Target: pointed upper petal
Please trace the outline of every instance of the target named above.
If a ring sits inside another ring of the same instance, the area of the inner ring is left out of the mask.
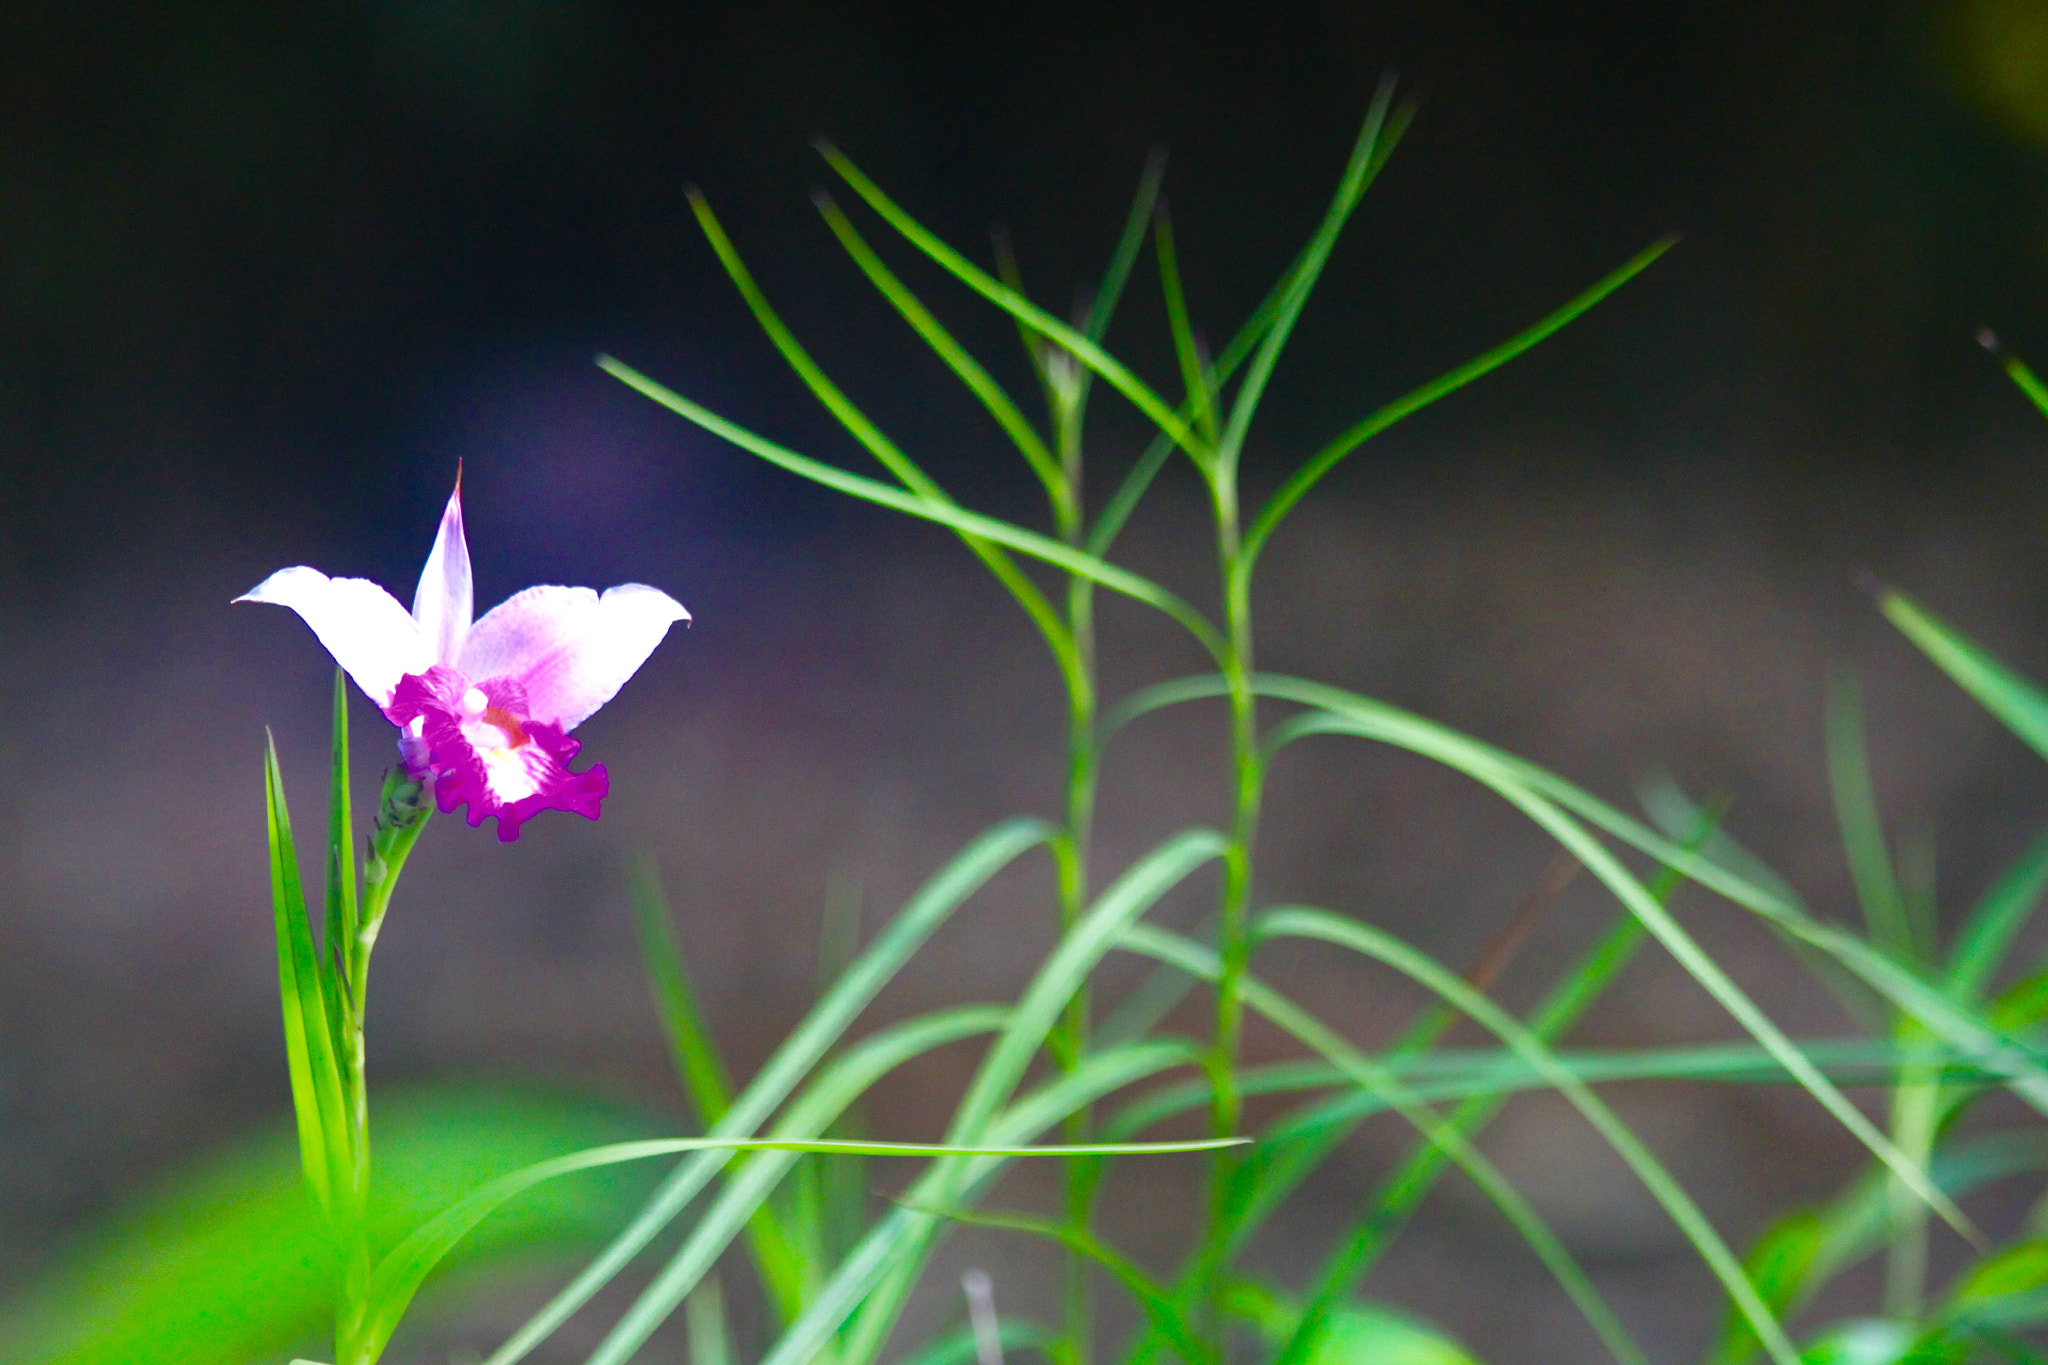
[[[383,707],[388,707],[401,676],[424,671],[435,661],[411,615],[383,588],[363,578],[331,578],[311,567],[297,566],[280,570],[236,600],[284,605],[297,612],[363,692]]]
[[[612,698],[657,646],[673,622],[690,619],[687,610],[660,590],[637,583],[608,588],[601,596],[587,588],[540,586],[526,589],[497,606],[477,622],[462,645],[456,667],[471,680],[508,678],[524,688],[530,718],[571,730]]]
[[[471,627],[473,611],[472,571],[463,526],[460,496],[460,471],[417,588],[411,614],[436,663],[453,667],[464,636]]]

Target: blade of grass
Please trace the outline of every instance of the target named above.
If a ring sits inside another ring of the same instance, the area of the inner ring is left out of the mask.
[[[1617,1360],[1639,1365],[1646,1359],[1566,1248],[1511,1183],[1463,1137],[1418,1101],[1382,1064],[1357,1050],[1314,1016],[1254,977],[1246,976],[1243,985],[1246,1004],[1344,1072],[1360,1087],[1373,1091],[1466,1173],[1523,1237]],[[1222,970],[1215,951],[1153,926],[1140,924],[1125,931],[1119,947],[1180,966],[1191,974],[1213,980]]]
[[[1156,392],[1079,330],[1059,320],[985,272],[920,225],[831,143],[819,138],[816,148],[842,179],[890,226],[946,271],[1051,342],[1064,349],[1118,390],[1201,464],[1204,458],[1198,437]]]
[[[1050,1240],[1098,1265],[1120,1283],[1138,1303],[1155,1329],[1165,1336],[1191,1365],[1204,1365],[1216,1358],[1188,1325],[1169,1294],[1131,1260],[1086,1229],[1052,1221],[1009,1214],[991,1214],[944,1207],[907,1205],[915,1210],[967,1226],[1021,1233]]]
[[[1830,683],[1826,713],[1826,750],[1830,783],[1843,845],[1861,906],[1873,940],[1902,953],[1910,953],[1912,944],[1904,901],[1887,846],[1868,762],[1868,750],[1860,688],[1853,674],[1837,673]]]
[[[333,695],[329,834],[327,839],[325,949],[332,967],[323,993],[350,1108],[355,1133],[365,1132],[367,1107],[359,1058],[353,1057],[349,1037],[353,1032],[350,982],[361,966],[354,959],[358,913],[354,863],[346,673],[337,667]],[[359,1191],[367,1186],[367,1149],[356,1152],[355,1186]]]
[[[1154,232],[1155,250],[1170,331],[1181,370],[1185,398],[1182,410],[1191,412],[1193,422],[1206,444],[1213,448],[1217,442],[1216,397],[1210,388],[1210,369],[1203,363],[1198,342],[1190,322],[1175,249],[1170,213],[1163,203],[1155,211]]]
[[[1226,647],[1216,629],[1188,603],[1155,583],[1057,541],[991,518],[879,483],[804,457],[724,419],[608,356],[600,356],[598,365],[637,391],[709,431],[785,469],[840,492],[999,543],[1086,578],[1159,609],[1186,628],[1211,656],[1221,656]]]
[[[1022,853],[1053,838],[1053,831],[1040,821],[1012,820],[996,825],[973,841],[929,879],[799,1025],[737,1099],[712,1135],[720,1137],[746,1136],[773,1112],[911,956],[963,901]],[[640,1213],[593,1262],[490,1356],[487,1365],[506,1365],[523,1358],[609,1281],[704,1188],[726,1162],[730,1153],[711,1151],[683,1163],[663,1183]]]
[[[730,1083],[703,1021],[675,932],[671,910],[651,858],[641,857],[629,871],[629,896],[644,965],[678,1073],[704,1130],[714,1128],[731,1108]],[[764,1285],[779,1311],[791,1316],[801,1303],[805,1259],[799,1245],[773,1209],[762,1208],[749,1226],[749,1242]]]
[[[1390,73],[1380,81],[1332,202],[1288,280],[1287,287],[1232,404],[1227,424],[1215,448],[1214,463],[1221,479],[1233,479],[1243,443],[1282,349],[1314,288],[1343,227],[1413,116],[1412,104],[1393,112],[1394,79]]]
[[[724,1299],[720,1279],[715,1274],[707,1276],[685,1302],[685,1319],[690,1365],[733,1365],[734,1355],[724,1307]]]
[[[1788,1069],[1817,1101],[1949,1224],[1974,1243],[1983,1237],[1958,1207],[1928,1182],[1924,1171],[1915,1165],[1830,1082],[1604,846],[1560,806],[1491,765],[1467,765],[1434,744],[1418,751],[1437,753],[1513,804],[1583,862],[1721,1007]],[[1291,737],[1317,733],[1349,734],[1399,743],[1395,731],[1363,716],[1323,712],[1296,717],[1282,727]]]
[[[2039,1052],[1992,1024],[1860,938],[1813,920],[1798,903],[1660,834],[1546,769],[1407,711],[1326,685],[1276,674],[1256,674],[1250,683],[1261,695],[1315,707],[1343,716],[1350,733],[1399,746],[1458,768],[1505,795],[1509,789],[1541,800],[1549,809],[1568,813],[1644,852],[1830,956],[1945,1042],[2005,1077],[2011,1092],[2038,1110],[2048,1113],[2048,1071]],[[1120,703],[1104,720],[1105,733],[1161,706],[1226,695],[1226,684],[1213,674],[1150,686]]]
[[[674,1063],[702,1127],[710,1129],[724,1118],[731,1105],[730,1083],[704,1022],[674,928],[671,909],[652,858],[644,855],[634,861],[629,876],[629,898],[643,962]]]
[[[2044,830],[1975,905],[1956,935],[1947,966],[1948,988],[1966,1002],[1980,997],[2002,965],[2016,936],[2048,889],[2048,830]]]
[[[1611,1051],[1556,1050],[1555,1059],[1584,1083],[1660,1080],[1746,1085],[1797,1083],[1768,1052],[1751,1043]],[[1383,1063],[1420,1098],[1431,1101],[1517,1093],[1546,1086],[1543,1076],[1506,1051],[1470,1049],[1387,1056]],[[1285,1142],[1294,1123],[1310,1126],[1341,1117],[1361,1117],[1385,1111],[1376,1097],[1356,1090],[1341,1071],[1324,1063],[1288,1062],[1245,1069],[1241,1082],[1246,1096],[1338,1089],[1343,1093],[1306,1110],[1299,1119],[1279,1119],[1261,1134],[1260,1142]],[[1915,1059],[1894,1043],[1807,1038],[1799,1046],[1821,1070],[1840,1085],[1887,1085]],[[1116,1112],[1103,1129],[1105,1139],[1130,1137],[1173,1116],[1199,1110],[1209,1095],[1203,1081],[1178,1082],[1147,1093]],[[1953,1082],[1993,1084],[1997,1079],[1950,1053],[1942,1053],[1943,1077]]]
[[[305,1177],[322,1209],[334,1212],[352,1162],[339,1077],[317,955],[314,950],[274,739],[267,732],[264,771],[268,838],[281,1000],[290,1079]]]
[[[2038,754],[2048,758],[2048,696],[1972,641],[1897,591],[1881,588],[1876,592],[1880,610],[1899,630],[1989,712]]]
[[[1273,530],[1317,482],[1358,446],[1398,422],[1517,357],[1580,316],[1652,263],[1677,241],[1669,235],[1656,242],[1555,311],[1517,335],[1377,410],[1323,447],[1269,498],[1246,531],[1243,553],[1247,564],[1254,562]]]
[[[985,370],[886,265],[829,195],[821,190],[814,193],[814,203],[831,231],[861,271],[922,339],[947,365],[985,407],[1026,460],[1056,503],[1064,497],[1065,480],[1056,460],[1036,430],[1001,385]]]
[[[1260,938],[1301,937],[1341,946],[1390,966],[1433,992],[1492,1033],[1547,1080],[1607,1142],[1669,1216],[1743,1312],[1771,1356],[1782,1365],[1798,1365],[1798,1351],[1747,1276],[1738,1258],[1668,1170],[1598,1096],[1557,1060],[1551,1050],[1538,1036],[1442,965],[1404,941],[1375,928],[1313,907],[1287,906],[1261,915],[1257,929]],[[1276,1365],[1291,1365],[1301,1357],[1334,1304],[1334,1299],[1310,1306],[1288,1347],[1278,1355]]]
[[[2005,350],[1994,332],[1985,327],[1978,334],[1979,343],[1997,359],[2010,379],[2044,415],[2048,415],[2048,389],[2027,365],[2016,356]]]
[[[693,188],[688,192],[691,207],[709,243],[759,324],[792,369],[839,423],[910,491],[931,502],[953,506],[951,498],[865,415],[823,371],[780,319],[750,275],[703,195]],[[1043,593],[998,546],[955,525],[967,545],[1020,604],[1065,667],[1074,649],[1069,631]]]
[[[761,1365],[799,1365],[812,1359],[875,1291],[896,1264],[927,1252],[936,1218],[899,1206],[876,1224],[764,1358]],[[1083,1057],[1072,1071],[1064,1072],[1008,1108],[985,1132],[990,1145],[1027,1139],[1108,1094],[1168,1069],[1194,1063],[1198,1050],[1183,1040],[1151,1039]],[[937,1162],[903,1197],[913,1203],[962,1203],[1004,1165],[1002,1158],[970,1158],[959,1164]],[[894,1320],[889,1303],[880,1303],[865,1332],[855,1333],[838,1354],[845,1365],[861,1365],[873,1355]]]

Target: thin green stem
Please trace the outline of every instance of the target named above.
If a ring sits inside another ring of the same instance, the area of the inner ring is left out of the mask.
[[[1216,467],[1211,485],[1225,614],[1226,644],[1221,666],[1229,705],[1232,791],[1232,815],[1219,901],[1218,944],[1220,971],[1216,983],[1214,1033],[1206,1065],[1212,1088],[1211,1133],[1235,1132],[1243,1105],[1237,1082],[1243,1023],[1243,986],[1252,949],[1249,914],[1253,851],[1262,793],[1263,758],[1257,732],[1256,694],[1252,686],[1254,638],[1250,610],[1250,564],[1243,556],[1234,468]],[[1209,1216],[1200,1262],[1208,1325],[1220,1350],[1222,1270],[1228,1255],[1228,1212],[1240,1156],[1212,1160]]]
[[[337,1365],[373,1365],[382,1349],[372,1328],[372,1267],[363,1225],[370,1169],[365,1016],[370,957],[401,872],[433,810],[422,783],[411,780],[401,763],[386,773],[361,878],[362,902],[350,940],[329,947],[346,971],[345,1045],[340,1058],[351,1102],[348,1118],[355,1171],[352,1229],[337,1312],[336,1341]]]

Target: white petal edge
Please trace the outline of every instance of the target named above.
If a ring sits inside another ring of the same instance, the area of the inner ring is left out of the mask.
[[[361,578],[331,578],[308,566],[283,568],[234,601],[284,605],[297,613],[362,691],[381,706],[387,706],[400,679],[408,673],[422,673],[435,661],[412,616],[381,586]]]
[[[463,643],[456,667],[475,683],[502,677],[517,681],[527,694],[528,718],[572,729],[610,700],[651,654],[675,621],[691,619],[686,609],[662,591],[639,583],[609,587],[601,596],[590,589],[538,585],[514,595],[479,619]]]
[[[463,638],[471,627],[473,612],[472,572],[462,518],[460,475],[459,469],[456,484],[441,520],[433,546],[417,586],[412,613],[422,637],[438,663],[454,667]]]

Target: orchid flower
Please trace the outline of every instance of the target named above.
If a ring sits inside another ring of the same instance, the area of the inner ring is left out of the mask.
[[[399,749],[413,780],[429,783],[443,813],[466,804],[472,828],[492,815],[501,841],[515,841],[521,824],[543,809],[561,809],[596,819],[610,783],[602,763],[578,773],[567,766],[581,746],[567,734],[609,700],[659,645],[673,621],[689,621],[689,613],[663,591],[640,584],[615,585],[601,595],[585,587],[535,586],[516,593],[472,624],[472,571],[463,529],[459,474],[408,613],[383,587],[363,578],[332,578],[306,565],[281,569],[235,601],[277,603],[297,612],[343,669],[401,731]]]

